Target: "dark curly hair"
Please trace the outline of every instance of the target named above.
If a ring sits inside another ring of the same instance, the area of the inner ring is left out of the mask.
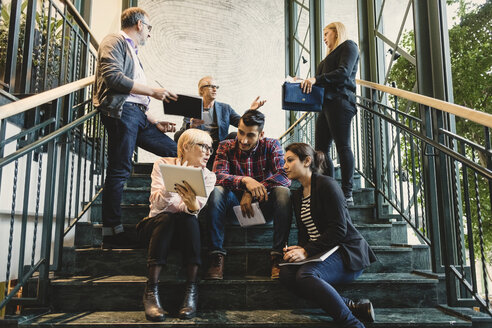
[[[326,165],[325,154],[320,151],[316,151],[309,145],[305,143],[292,143],[287,146],[285,150],[290,151],[299,157],[300,161],[304,161],[308,156],[312,158],[310,168],[312,172],[319,173],[324,172]]]

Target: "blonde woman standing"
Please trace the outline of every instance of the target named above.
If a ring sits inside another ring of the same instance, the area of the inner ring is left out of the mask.
[[[323,108],[316,122],[315,135],[315,149],[323,152],[326,156],[327,168],[324,173],[329,176],[334,177],[334,166],[329,154],[332,142],[335,142],[341,168],[342,184],[342,189],[346,200],[349,205],[353,205],[352,189],[353,185],[354,159],[350,141],[351,129],[351,122],[357,111],[355,103],[355,94],[356,90],[355,77],[358,69],[359,53],[357,45],[351,40],[347,40],[346,29],[342,23],[335,22],[326,26],[323,31],[324,41],[327,47],[327,55],[319,64],[316,71],[316,76],[302,81],[301,87],[305,93],[310,93],[313,84],[324,87],[324,99]]]

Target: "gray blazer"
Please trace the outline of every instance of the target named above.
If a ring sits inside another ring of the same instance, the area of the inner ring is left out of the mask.
[[[95,77],[95,87],[93,91],[93,102],[95,107],[99,109],[102,114],[112,117],[121,118],[122,107],[134,85],[133,77],[134,73],[134,64],[130,48],[123,35],[116,33],[110,34],[104,38],[99,47],[98,54],[98,62]]]

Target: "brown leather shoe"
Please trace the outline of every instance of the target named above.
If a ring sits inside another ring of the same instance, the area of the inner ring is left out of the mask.
[[[219,253],[215,253],[210,255],[210,265],[206,275],[204,279],[209,280],[222,280],[223,278],[224,259],[224,255]]]
[[[279,264],[282,259],[283,258],[279,255],[271,255],[271,279],[275,280],[279,279],[279,277],[280,269]]]

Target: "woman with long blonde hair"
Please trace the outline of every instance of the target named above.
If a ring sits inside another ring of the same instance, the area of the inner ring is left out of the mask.
[[[348,40],[345,26],[339,22],[335,22],[326,26],[323,31],[324,41],[327,47],[327,55],[318,65],[315,77],[301,81],[301,87],[305,93],[310,93],[313,85],[318,85],[324,87],[324,99],[323,108],[316,122],[315,135],[315,149],[321,151],[326,154],[327,168],[324,173],[329,176],[334,177],[334,166],[329,154],[332,142],[335,142],[341,169],[342,189],[348,205],[353,205],[352,191],[354,166],[354,158],[350,141],[352,118],[356,115],[355,94],[356,90],[355,77],[358,69],[359,53],[357,45],[352,40]]]

